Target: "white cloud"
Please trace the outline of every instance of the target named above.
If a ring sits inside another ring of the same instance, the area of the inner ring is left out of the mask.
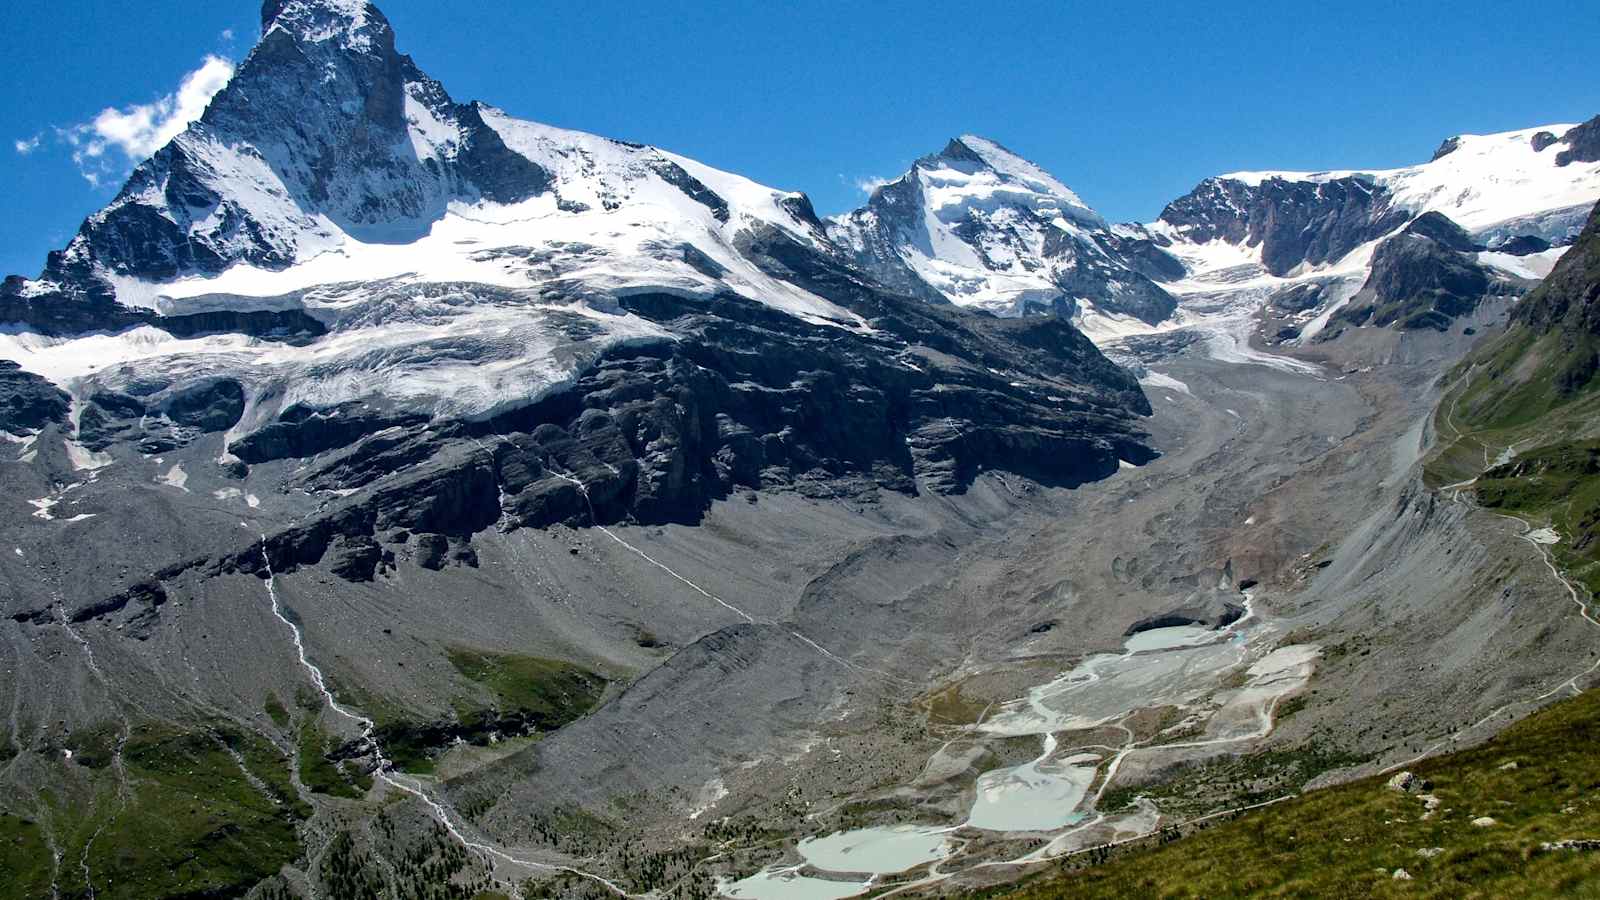
[[[855,179],[853,183],[856,188],[864,194],[870,195],[879,188],[889,183],[888,179],[872,176],[867,176]]]
[[[41,134],[36,134],[32,138],[15,140],[14,146],[17,153],[25,156],[30,154],[39,148],[41,144],[43,135]]]
[[[221,42],[230,43],[235,39],[235,33],[233,29],[229,28],[222,31],[220,35]]]
[[[73,158],[90,184],[98,186],[104,178],[123,174],[130,167],[146,159],[181,133],[202,114],[211,100],[231,79],[235,66],[230,60],[207,54],[200,67],[185,76],[176,91],[147,104],[132,105],[122,109],[106,108],[89,122],[58,131],[60,137],[73,148]]]

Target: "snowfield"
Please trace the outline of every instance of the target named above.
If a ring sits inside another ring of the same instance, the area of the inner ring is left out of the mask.
[[[1311,173],[1280,171],[1237,172],[1220,177],[1257,186],[1268,178],[1318,182],[1359,175],[1390,188],[1399,206],[1418,213],[1439,211],[1473,234],[1485,232],[1502,223],[1539,213],[1582,207],[1585,214],[1600,196],[1600,163],[1573,162],[1563,168],[1555,160],[1563,145],[1553,144],[1538,152],[1533,147],[1534,136],[1545,132],[1560,137],[1576,126],[1571,122],[1485,135],[1461,135],[1454,150],[1426,164],[1388,170],[1348,170]]]

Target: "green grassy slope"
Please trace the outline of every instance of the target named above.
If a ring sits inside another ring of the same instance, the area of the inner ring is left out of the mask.
[[[91,808],[79,800],[40,795],[49,821],[14,815],[0,815],[0,898],[51,897],[52,876],[61,897],[136,898],[238,896],[302,854],[298,827],[310,810],[297,798],[289,776],[289,759],[263,739],[224,727],[181,731],[163,725],[134,726],[123,748],[120,777],[108,751],[102,764],[97,747],[91,779],[96,795]],[[59,871],[52,875],[51,840],[62,856]]]
[[[1558,562],[1593,594],[1600,589],[1600,437],[1600,245],[1600,210],[1598,206],[1579,241],[1565,254],[1549,278],[1520,304],[1506,332],[1487,341],[1459,366],[1434,421],[1437,440],[1425,470],[1430,485],[1471,492],[1481,505],[1524,518],[1534,527],[1552,526],[1562,538],[1553,551]]]
[[[1600,691],[1592,691],[1533,715],[1483,746],[1416,764],[1410,770],[1431,781],[1440,807],[1428,818],[1422,799],[1387,788],[1382,776],[1315,792],[1262,809],[1151,851],[1140,851],[1070,875],[1046,875],[1018,888],[986,894],[1011,900],[1055,900],[1059,898],[1388,897],[1449,898],[1600,897],[1600,851],[1541,849],[1547,843],[1600,837]],[[1494,825],[1473,825],[1482,816],[1496,820]],[[1396,869],[1404,869],[1410,880],[1396,880]]]

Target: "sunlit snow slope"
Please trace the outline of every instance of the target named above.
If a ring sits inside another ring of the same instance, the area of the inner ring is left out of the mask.
[[[92,373],[115,386],[117,366],[180,367],[189,374],[223,371],[257,385],[253,421],[300,402],[322,407],[367,400],[446,415],[483,416],[562,384],[598,353],[620,341],[669,340],[666,331],[616,307],[616,298],[643,291],[694,298],[736,293],[811,323],[865,330],[859,316],[766,271],[739,248],[752,232],[773,228],[804,246],[821,247],[823,231],[802,194],[778,191],[662,151],[521,121],[487,106],[458,104],[394,48],[394,35],[382,14],[366,2],[290,0],[267,9],[263,39],[201,119],[137,170],[112,204],[92,217],[40,278],[10,285],[22,321],[45,326],[0,335],[0,355],[68,386]],[[168,320],[196,323],[193,328],[166,328]],[[115,334],[77,335],[111,325]]]
[[[1206,324],[1213,338],[1231,346],[1243,346],[1251,326],[1247,320],[1269,303],[1298,329],[1297,341],[1313,340],[1348,303],[1372,284],[1377,250],[1429,213],[1441,215],[1462,228],[1475,245],[1466,256],[1492,280],[1516,285],[1546,276],[1600,196],[1600,154],[1593,149],[1597,120],[1583,125],[1554,125],[1489,135],[1463,135],[1446,141],[1430,162],[1398,169],[1303,172],[1240,172],[1209,179],[1167,207],[1157,222],[1131,230],[1150,237],[1183,263],[1185,275],[1163,285],[1180,299],[1180,312],[1165,327]]]
[[[971,134],[952,140],[942,152],[918,160],[907,174],[875,191],[865,207],[831,220],[828,232],[854,260],[890,284],[935,301],[946,301],[1005,315],[1051,312],[1072,317],[1081,324],[1099,319],[1160,323],[1173,312],[1173,301],[1155,280],[1181,275],[1181,268],[1141,236],[1111,226],[1058,179],[997,143]]]

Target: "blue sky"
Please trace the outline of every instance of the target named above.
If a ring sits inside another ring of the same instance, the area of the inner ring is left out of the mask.
[[[896,175],[959,132],[983,133],[1044,165],[1112,220],[1146,220],[1210,173],[1255,168],[1385,167],[1420,161],[1452,133],[1494,131],[1588,118],[1600,112],[1593,42],[1600,29],[1600,2],[1544,2],[1532,14],[1503,3],[1247,3],[909,2],[574,2],[388,0],[379,4],[397,28],[400,46],[461,100],[482,99],[526,118],[659,145],[778,187],[808,191],[824,214],[861,202],[860,183]],[[58,0],[41,4],[9,4],[1,31],[0,272],[37,273],[47,250],[65,244],[83,217],[105,203],[164,118],[182,114],[181,83],[200,70],[189,99],[226,68],[214,60],[241,60],[257,36],[259,4],[253,0],[110,2],[106,0]],[[97,133],[92,123],[108,107],[117,111]]]

